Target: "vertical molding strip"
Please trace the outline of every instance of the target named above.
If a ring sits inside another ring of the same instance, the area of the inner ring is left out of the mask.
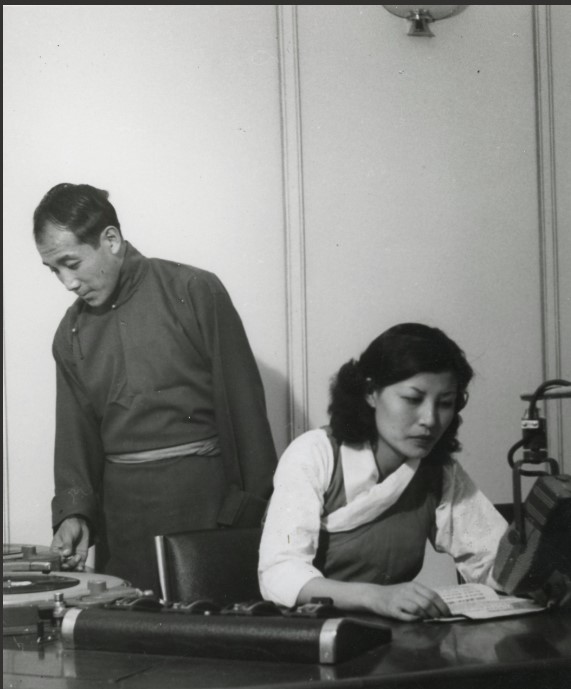
[[[9,459],[7,435],[7,406],[6,383],[6,349],[5,336],[4,317],[3,320],[3,543],[6,544],[10,543],[10,510],[9,487],[9,466],[8,468]]]
[[[281,111],[285,239],[288,377],[289,386],[288,413],[288,431],[289,441],[307,430],[308,418],[307,335],[306,300],[305,236],[304,213],[302,142],[298,39],[297,28],[297,5],[277,5],[277,10]]]
[[[539,231],[543,358],[543,379],[561,378],[562,374],[560,315],[556,170],[552,42],[550,5],[532,5],[533,25],[536,113],[538,190]],[[563,416],[561,401],[551,401],[545,405],[548,431],[548,447],[551,456],[561,461],[564,455]]]

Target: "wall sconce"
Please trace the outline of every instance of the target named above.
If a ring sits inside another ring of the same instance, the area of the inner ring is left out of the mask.
[[[461,12],[466,9],[469,5],[426,5],[421,7],[412,5],[382,5],[387,11],[399,17],[408,19],[411,23],[408,35],[415,36],[434,37],[429,25],[435,21],[453,16]]]

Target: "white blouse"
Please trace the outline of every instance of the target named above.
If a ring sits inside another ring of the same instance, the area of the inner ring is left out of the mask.
[[[300,591],[309,580],[324,575],[312,565],[316,554],[320,529],[335,532],[351,530],[376,518],[396,502],[416,472],[421,460],[409,460],[381,482],[373,452],[368,444],[358,449],[341,444],[340,454],[347,504],[323,517],[324,496],[331,482],[334,464],[333,449],[324,429],[316,429],[304,433],[292,442],[281,457],[274,478],[274,490],[267,513],[260,547],[259,574],[260,589],[264,598],[289,607],[295,606]],[[444,467],[442,498],[436,510],[436,528],[430,539],[436,551],[448,553],[454,558],[458,571],[466,581],[485,583],[499,589],[491,574],[499,542],[507,527],[507,523],[455,459]]]

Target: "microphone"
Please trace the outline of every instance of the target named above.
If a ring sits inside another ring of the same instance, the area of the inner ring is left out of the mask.
[[[554,379],[543,382],[532,395],[522,395],[522,399],[529,401],[529,406],[521,421],[522,438],[508,450],[508,462],[512,470],[514,520],[500,541],[493,572],[493,576],[506,592],[513,595],[524,594],[541,589],[556,571],[571,577],[571,476],[560,473],[558,461],[548,456],[546,419],[538,412],[537,404],[540,399],[561,399],[571,397],[571,390],[558,388],[571,388],[571,382],[563,379]],[[521,476],[536,476],[537,478],[526,499],[522,501]],[[523,459],[515,460],[515,453],[523,448]],[[523,469],[525,464],[534,465],[534,469]],[[547,468],[537,469],[542,464]]]

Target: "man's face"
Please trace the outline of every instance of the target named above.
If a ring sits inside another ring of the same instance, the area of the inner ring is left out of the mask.
[[[43,262],[58,278],[63,285],[91,306],[101,306],[108,300],[116,287],[122,262],[122,239],[117,229],[111,226],[102,231],[99,246],[95,248],[89,244],[79,242],[73,232],[47,222],[41,240],[36,244]]]

